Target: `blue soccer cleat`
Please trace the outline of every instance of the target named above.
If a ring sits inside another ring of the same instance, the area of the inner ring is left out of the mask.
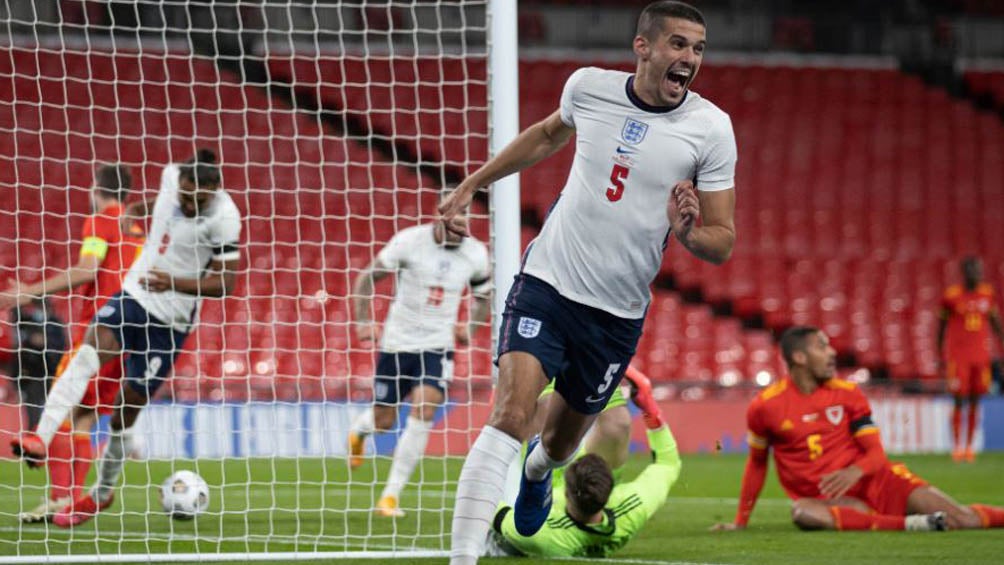
[[[549,514],[552,504],[552,471],[548,471],[544,479],[540,481],[531,481],[526,478],[525,469],[526,462],[525,459],[521,479],[520,490],[515,502],[513,515],[515,528],[520,535],[528,537],[538,532],[545,522]],[[540,442],[539,436],[532,439],[528,445],[527,452],[527,457]]]

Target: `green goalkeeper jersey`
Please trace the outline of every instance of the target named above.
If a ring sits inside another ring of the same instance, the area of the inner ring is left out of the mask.
[[[606,557],[622,547],[639,532],[645,523],[664,503],[672,486],[678,478],[682,466],[675,439],[669,429],[665,427],[648,431],[648,441],[653,454],[653,461],[635,480],[614,487],[600,523],[582,524],[572,519],[565,511],[565,493],[563,488],[554,491],[552,509],[543,527],[531,537],[524,537],[516,531],[511,507],[502,507],[496,514],[494,528],[502,544],[526,556],[555,557]]]

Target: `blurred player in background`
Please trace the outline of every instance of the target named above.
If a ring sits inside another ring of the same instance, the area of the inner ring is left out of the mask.
[[[564,489],[555,483],[554,502],[544,526],[532,536],[522,536],[516,528],[511,507],[504,506],[496,513],[489,545],[489,554],[537,557],[606,557],[627,544],[666,501],[669,491],[680,475],[682,464],[673,435],[662,419],[661,410],[653,398],[651,384],[646,376],[629,367],[624,376],[631,383],[632,399],[641,410],[647,429],[648,439],[653,461],[634,481],[619,485],[610,461],[602,455],[590,452],[570,464],[564,474]],[[630,442],[630,427],[618,437],[608,436],[610,442],[624,447],[625,453]],[[626,404],[605,410],[597,421],[602,422],[608,415],[627,410]]]
[[[578,69],[566,82],[557,112],[527,129],[458,187],[439,209],[450,230],[466,234],[466,226],[455,220],[477,190],[552,155],[577,134],[575,157],[566,183],[539,235],[528,248],[507,301],[498,350],[499,376],[492,413],[468,455],[459,480],[452,530],[451,563],[466,564],[477,562],[496,506],[502,495],[508,466],[518,455],[522,441],[530,436],[539,394],[553,378],[556,392],[549,401],[541,441],[530,443],[513,515],[519,534],[529,537],[543,525],[551,509],[551,471],[570,462],[582,438],[614,392],[636,349],[650,297],[650,285],[659,269],[670,233],[694,256],[719,265],[730,256],[734,243],[734,174],[737,152],[729,115],[689,89],[700,68],[706,44],[705,20],[698,10],[682,2],[660,1],[648,5],[640,15],[633,49],[637,59],[635,74],[592,68]]]
[[[104,165],[97,170],[90,198],[92,213],[85,221],[81,230],[81,243],[77,264],[36,284],[13,287],[0,297],[0,309],[13,301],[22,304],[37,296],[46,296],[71,289],[82,299],[71,333],[72,350],[63,357],[56,370],[57,379],[62,374],[73,355],[82,344],[89,324],[95,314],[109,299],[120,291],[122,279],[140,252],[144,235],[142,227],[131,223],[124,231],[121,225],[123,205],[132,186],[131,174],[125,165]],[[111,414],[120,386],[122,370],[121,359],[115,357],[102,365],[96,378],[90,380],[83,397],[68,419],[59,421],[45,420],[39,427],[41,436],[51,438],[47,455],[47,466],[51,488],[49,498],[32,511],[20,514],[21,521],[34,522],[44,520],[79,496],[93,459],[91,431],[98,421],[99,414]],[[50,411],[48,417],[62,417]]]
[[[747,411],[749,455],[743,478],[738,510],[734,523],[716,525],[715,529],[745,529],[765,480],[768,467],[768,451],[772,448],[781,486],[792,500],[791,519],[799,528],[807,530],[900,530],[927,531],[949,529],[1004,527],[1004,508],[976,504],[963,506],[909,471],[904,465],[890,462],[886,457],[877,428],[872,420],[869,402],[856,384],[835,378],[836,354],[824,332],[814,327],[798,326],[785,331],[780,345],[791,375],[759,392]]]
[[[199,150],[196,156],[180,165],[169,165],[163,170],[160,189],[154,202],[144,201],[130,205],[123,215],[144,217],[152,212],[149,234],[142,253],[126,275],[121,291],[99,309],[83,340],[50,394],[38,433],[24,434],[13,442],[14,451],[28,460],[43,461],[57,426],[82,399],[89,381],[101,366],[124,352],[129,354],[124,364],[126,386],[121,389],[110,424],[109,438],[99,465],[97,485],[52,516],[53,524],[67,528],[87,521],[114,501],[114,488],[131,445],[130,429],[145,405],[167,379],[175,359],[196,322],[201,297],[222,297],[233,290],[239,259],[240,213],[228,194],[220,189],[221,175],[212,151]]]
[[[381,341],[374,385],[374,404],[354,420],[349,436],[350,466],[361,465],[366,437],[376,432],[389,432],[396,423],[399,403],[407,399],[411,405],[410,415],[395,450],[388,480],[377,504],[377,513],[396,518],[405,514],[399,505],[399,495],[424,453],[437,409],[444,403],[452,371],[455,344],[466,345],[477,328],[486,321],[490,312],[490,266],[487,248],[482,242],[448,232],[441,221],[402,230],[393,237],[372,262],[354,281],[353,292],[356,332],[361,342]],[[381,340],[379,327],[370,317],[374,283],[396,274],[396,291],[388,313]],[[457,324],[457,318],[462,297],[469,284],[474,297],[468,325]]]
[[[953,460],[974,462],[972,443],[978,419],[980,398],[989,391],[991,376],[990,338],[988,329],[992,328],[1004,351],[1004,336],[996,298],[993,288],[983,281],[983,265],[978,257],[967,257],[960,263],[964,283],[950,286],[944,293],[938,331],[938,351],[942,357],[950,391],[954,397],[954,406],[952,416]],[[965,443],[960,442],[963,407],[968,404],[968,414]]]

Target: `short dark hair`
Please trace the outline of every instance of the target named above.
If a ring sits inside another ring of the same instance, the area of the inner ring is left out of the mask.
[[[115,165],[103,165],[98,168],[95,174],[94,184],[97,189],[107,197],[113,198],[121,202],[125,200],[132,187],[132,178],[128,167],[121,164]]]
[[[595,454],[587,454],[570,465],[565,472],[566,490],[568,497],[579,511],[586,515],[592,515],[602,510],[608,501],[613,487],[613,476],[607,463],[599,456]]]
[[[671,0],[660,0],[650,4],[644,8],[639,17],[637,26],[636,35],[652,39],[662,30],[662,20],[668,18],[677,18],[686,20],[706,26],[703,14],[695,7],[687,3]]]
[[[795,352],[805,350],[808,337],[819,332],[819,328],[812,326],[793,326],[785,331],[782,335],[780,342],[782,353],[785,360],[789,367],[794,364],[793,357]]]
[[[211,150],[203,148],[198,150],[193,157],[180,166],[180,178],[187,180],[200,188],[211,186],[219,186],[221,182],[221,174],[219,168],[216,164],[216,154]]]

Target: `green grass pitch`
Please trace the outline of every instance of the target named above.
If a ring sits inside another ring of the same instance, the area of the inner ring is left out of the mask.
[[[0,462],[0,563],[6,557],[104,553],[312,551],[447,549],[453,489],[442,480],[455,481],[461,461],[428,458],[416,473],[425,486],[409,485],[401,501],[409,515],[397,521],[376,517],[368,510],[383,486],[374,480],[374,463],[368,463],[350,477],[343,460],[242,460],[183,462],[130,462],[125,469],[126,485],[119,489],[116,503],[96,520],[70,532],[43,525],[19,525],[15,513],[37,504],[43,493],[44,475],[11,461]],[[747,532],[715,533],[707,531],[712,523],[733,518],[744,460],[741,456],[692,455],[684,457],[684,470],[668,502],[637,538],[609,561],[615,563],[826,564],[855,565],[871,563],[1004,563],[1004,530],[937,533],[801,533],[790,523],[787,504],[773,475],[769,479]],[[985,454],[973,465],[957,465],[944,456],[899,457],[915,472],[961,501],[1004,505],[1004,454]],[[210,512],[191,522],[173,521],[161,513],[154,488],[177,467],[195,469],[212,485]],[[634,456],[626,476],[631,477],[646,464],[646,456]],[[379,459],[380,477],[386,477],[388,460]],[[342,559],[339,563],[374,561]],[[432,559],[422,563],[446,562]]]

